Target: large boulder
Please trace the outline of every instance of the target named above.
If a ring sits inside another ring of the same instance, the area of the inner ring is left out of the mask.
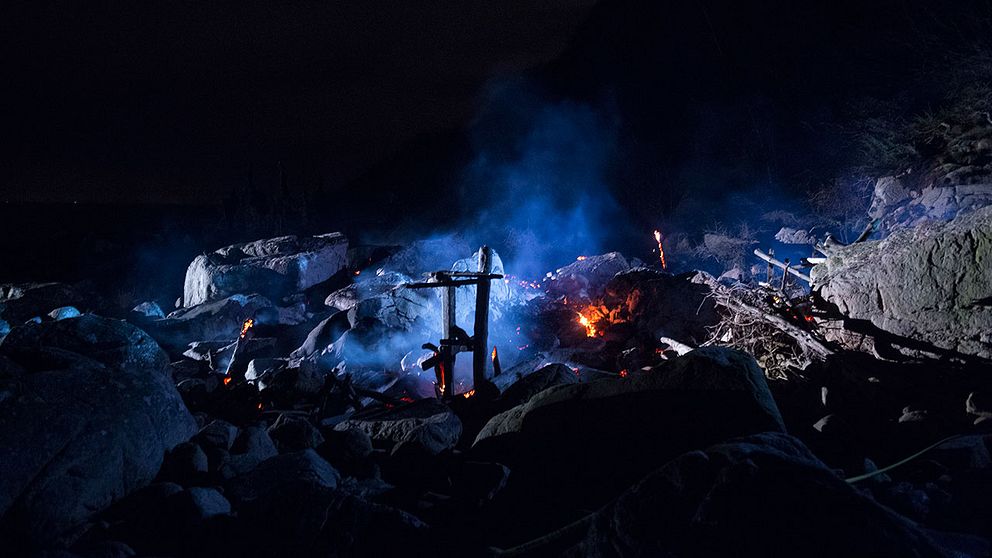
[[[21,371],[1,380],[8,395],[0,407],[0,514],[3,518],[2,538],[15,548],[66,543],[91,515],[152,480],[159,470],[166,452],[194,434],[197,426],[172,384],[167,356],[148,335],[128,323],[85,314],[75,318],[14,328],[0,345],[0,355],[20,365]]]
[[[328,279],[347,265],[347,239],[340,233],[328,233],[310,237],[287,236],[228,246],[195,258],[187,270],[184,287],[183,306],[187,307],[239,293],[248,294],[256,293],[275,298],[302,291]]]
[[[767,431],[785,431],[782,419],[765,381],[764,374],[750,355],[730,349],[710,347],[696,350],[644,373],[633,373],[627,378],[557,385],[530,398],[527,402],[495,416],[482,428],[473,445],[473,454],[510,466],[516,480],[544,490],[554,490],[556,497],[578,498],[582,502],[597,501],[624,488],[675,455],[691,449],[701,448],[731,437]]]
[[[939,557],[943,555],[919,526],[873,501],[835,475],[798,440],[783,434],[767,433],[736,440],[683,455],[643,479],[594,515],[591,526],[581,542],[565,555],[595,557],[648,556],[800,556],[820,557],[851,556],[880,556]]]
[[[860,243],[836,249],[825,262],[812,269],[813,286],[826,301],[834,304],[846,318],[868,322],[906,352],[913,354],[945,355],[949,353],[992,360],[992,206],[957,218],[945,224],[930,224],[911,229],[898,230],[883,240]]]

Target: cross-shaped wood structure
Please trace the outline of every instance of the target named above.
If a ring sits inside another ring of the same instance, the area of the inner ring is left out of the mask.
[[[421,364],[423,369],[434,368],[437,379],[438,396],[451,398],[454,394],[453,372],[457,353],[471,351],[473,355],[473,388],[479,390],[488,380],[489,352],[488,347],[489,303],[492,279],[502,279],[504,275],[492,273],[492,250],[487,246],[481,246],[479,253],[478,272],[438,271],[430,273],[428,282],[407,284],[406,288],[421,289],[441,289],[442,338],[438,346],[428,343],[423,346],[435,351],[435,355]],[[456,287],[476,285],[476,295],[474,329],[471,338],[456,322]]]

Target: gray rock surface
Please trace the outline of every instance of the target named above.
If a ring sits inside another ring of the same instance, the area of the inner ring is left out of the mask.
[[[904,339],[903,351],[913,354],[944,354],[948,352],[992,360],[992,206],[957,218],[945,224],[932,224],[897,231],[881,241],[871,241],[840,248],[825,262],[811,269],[814,286],[825,300],[836,305],[845,316],[858,320],[866,320],[881,331]]]
[[[2,383],[11,394],[0,406],[0,514],[4,519],[5,535],[26,546],[45,546],[69,540],[88,517],[151,481],[158,472],[166,452],[195,433],[195,423],[172,384],[166,355],[148,335],[128,323],[87,314],[76,318],[17,327],[0,344],[0,353],[23,366],[24,372]]]
[[[347,240],[341,233],[329,233],[310,237],[287,236],[228,246],[195,258],[187,270],[184,286],[183,306],[188,307],[236,294],[261,294],[276,298],[302,291],[328,279],[347,265]]]
[[[945,222],[992,204],[992,183],[953,184],[929,184],[922,186],[907,178],[883,177],[877,180],[869,214],[870,218],[879,220],[879,228],[883,236],[904,228],[913,228],[924,224]]]

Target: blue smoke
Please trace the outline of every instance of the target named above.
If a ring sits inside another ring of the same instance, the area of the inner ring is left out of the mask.
[[[608,251],[627,226],[620,208],[611,193],[607,177],[616,152],[616,119],[590,106],[572,101],[550,101],[520,82],[495,84],[490,88],[485,105],[473,127],[472,140],[476,155],[462,175],[459,192],[463,215],[469,216],[459,229],[471,238],[491,245],[503,255],[508,273],[534,279],[580,256]]]

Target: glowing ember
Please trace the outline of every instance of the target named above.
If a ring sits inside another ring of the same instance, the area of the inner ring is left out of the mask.
[[[232,377],[230,376],[226,376],[223,380],[223,384],[225,385],[229,385],[232,381]]]
[[[662,238],[661,234],[659,230],[655,230],[653,234],[657,244],[659,255],[660,261],[663,269],[667,269],[667,262],[666,264],[665,254],[662,243]]]
[[[577,259],[577,261],[583,261],[587,259],[587,256],[578,256]]]
[[[263,405],[260,401],[257,405],[257,409],[260,410],[264,409],[263,408]]]
[[[247,318],[243,323],[242,328],[240,334],[240,338],[244,338],[247,334],[249,330],[253,327],[254,323],[253,318]]]
[[[629,374],[627,369],[624,369],[619,372],[619,376],[622,378],[624,378],[628,377]]]
[[[462,394],[463,397],[467,399],[468,398],[472,397],[475,393],[475,390],[473,389],[469,391]]]
[[[598,333],[597,329],[594,323],[586,316],[580,312],[577,312],[578,318],[579,323],[586,329],[586,333],[587,337],[596,337]]]
[[[491,353],[491,358],[494,360],[498,358],[498,354],[496,346],[494,346]]]
[[[353,273],[354,276],[359,276],[361,274],[361,270],[355,270]]]

